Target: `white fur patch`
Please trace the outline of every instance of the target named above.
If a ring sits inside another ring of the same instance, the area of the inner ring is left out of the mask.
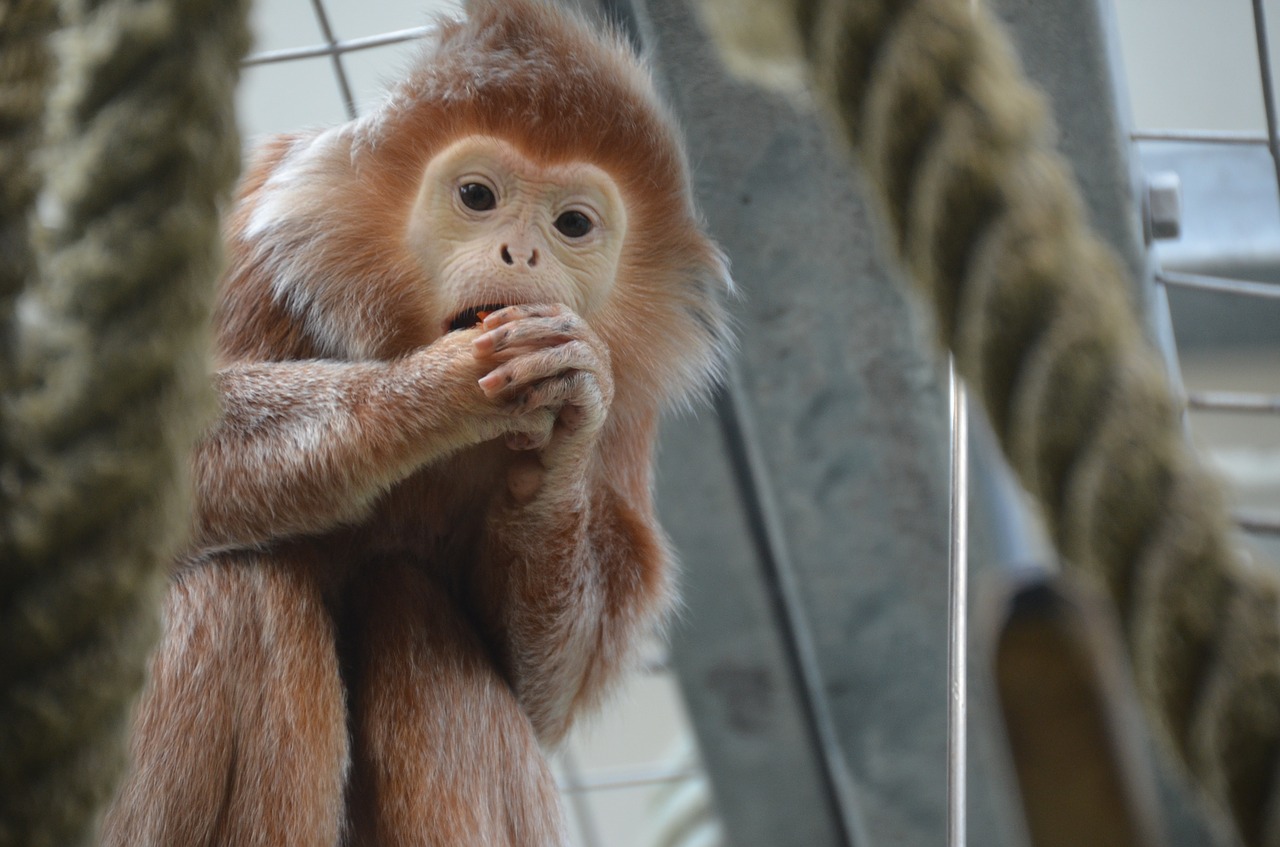
[[[350,127],[343,125],[297,138],[260,190],[255,207],[244,230],[244,236],[252,241],[261,238],[281,224],[296,217],[297,210],[314,208],[317,201],[324,196],[336,153],[349,146]]]

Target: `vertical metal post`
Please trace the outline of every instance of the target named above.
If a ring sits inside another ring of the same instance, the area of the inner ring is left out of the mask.
[[[967,840],[967,822],[968,642],[967,610],[968,596],[968,452],[967,399],[956,369],[954,356],[948,356],[948,375],[950,431],[950,461],[948,583],[948,714],[947,795],[948,847],[965,847]],[[970,0],[970,11],[978,9],[978,0]]]
[[[967,712],[968,708],[967,673],[968,629],[967,625],[968,573],[968,449],[967,398],[952,357],[948,362],[950,409],[950,483],[948,659],[948,742],[947,763],[948,847],[963,847],[966,843],[967,802]]]
[[[967,673],[968,635],[967,619],[968,577],[968,438],[966,395],[957,372],[954,356],[948,356],[950,444],[948,587],[949,600],[948,615],[947,810],[949,847],[965,847],[967,832],[967,752],[968,708]],[[970,10],[976,10],[979,0],[970,0]]]
[[[1268,147],[1273,163],[1276,179],[1278,197],[1280,201],[1280,134],[1278,130],[1277,112],[1264,10],[1262,0],[1253,0],[1252,4],[1255,30],[1255,36],[1267,129]]]

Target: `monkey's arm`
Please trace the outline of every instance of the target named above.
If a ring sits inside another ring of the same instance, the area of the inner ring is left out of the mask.
[[[541,742],[554,745],[563,738],[579,708],[592,705],[630,658],[638,641],[652,629],[667,605],[667,549],[657,529],[647,491],[625,493],[604,480],[579,480],[562,486],[549,479],[534,502],[522,507],[509,505],[494,512],[487,566],[491,581],[489,601],[497,607],[499,648],[515,691]]]
[[[624,420],[608,414],[613,390],[607,352],[580,320],[562,307],[517,307],[533,319],[510,323],[510,334],[496,339],[494,355],[513,348],[525,351],[494,371],[496,383],[510,376],[511,391],[524,395],[529,403],[550,403],[560,411],[550,441],[538,451],[519,454],[509,473],[508,488],[493,507],[476,579],[477,604],[511,683],[541,742],[555,744],[565,735],[578,708],[592,703],[665,608],[668,595],[668,551],[656,524],[651,496],[653,443],[657,425],[657,410],[645,413],[642,420]]]
[[[403,359],[389,362],[294,361],[236,364],[217,374],[222,415],[194,452],[195,540],[200,547],[259,544],[276,538],[319,532],[361,518],[379,495],[415,470],[464,447],[513,431],[547,429],[553,413],[541,409],[516,415],[484,398],[475,383],[486,372],[469,350],[472,333],[453,333]]]

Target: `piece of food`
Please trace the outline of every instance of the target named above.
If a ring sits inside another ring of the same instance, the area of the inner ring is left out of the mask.
[[[503,308],[505,304],[489,304],[467,308],[459,313],[451,322],[449,327],[450,331],[475,327],[481,323],[490,314]]]

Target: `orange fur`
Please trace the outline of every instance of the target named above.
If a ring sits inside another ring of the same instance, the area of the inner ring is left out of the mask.
[[[191,552],[179,563],[165,607],[165,630],[139,710],[132,743],[133,768],[104,824],[105,845],[314,844],[549,845],[565,841],[560,812],[541,747],[556,744],[624,666],[638,637],[659,622],[670,600],[670,556],[652,506],[652,452],[660,411],[704,390],[717,371],[728,333],[721,301],[730,284],[722,257],[699,227],[678,136],[643,69],[622,43],[534,0],[473,2],[466,21],[445,23],[411,74],[372,115],[339,128],[270,141],[245,179],[226,235],[231,262],[216,315],[222,416],[195,451],[196,506]],[[449,237],[442,266],[431,265],[432,232],[470,232],[469,211],[452,223],[418,191],[437,154],[461,142],[463,151],[498,149],[505,178],[530,187],[530,211],[501,224],[500,237],[531,240],[541,251],[481,245],[469,265],[456,260],[467,239]],[[538,225],[541,197],[575,175],[622,198],[583,247]],[[445,332],[450,316],[487,303],[505,303],[478,328]]]

